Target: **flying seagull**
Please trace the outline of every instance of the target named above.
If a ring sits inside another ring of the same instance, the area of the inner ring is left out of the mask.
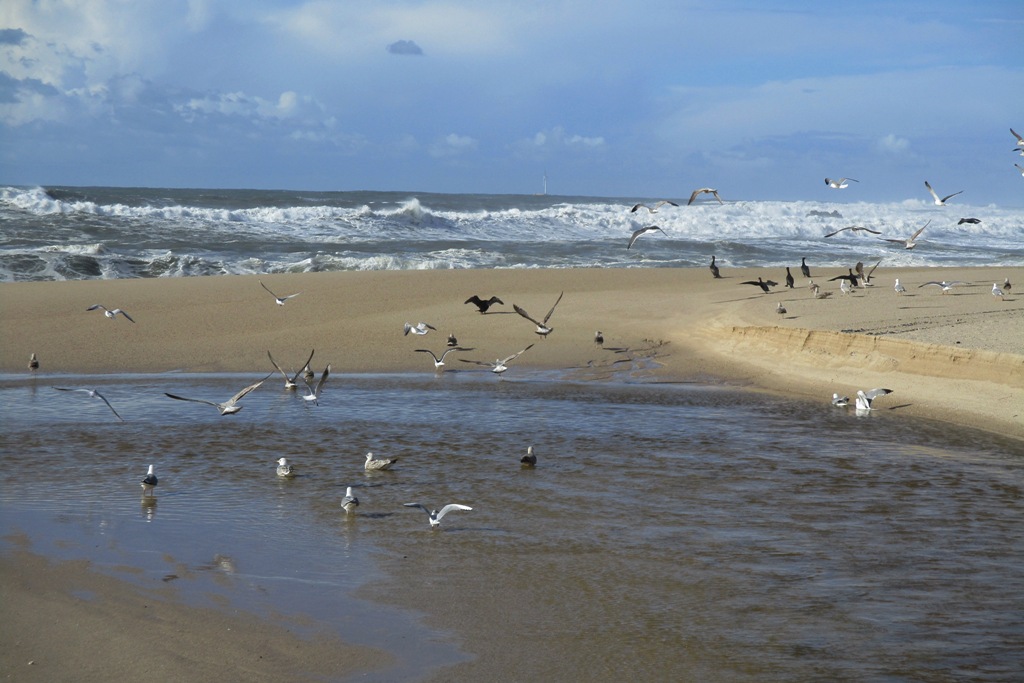
[[[930,281],[919,286],[919,289],[930,285],[942,287],[942,293],[946,294],[950,292],[954,286],[961,285],[965,285],[968,283],[961,281],[953,281],[949,282],[945,281]]]
[[[519,460],[523,467],[534,467],[537,462],[537,458],[534,452],[532,444],[531,446],[528,446],[527,453]]]
[[[274,297],[277,304],[283,306],[287,300],[297,296],[302,293],[300,292],[282,297],[275,295],[260,279],[259,282],[264,289]]]
[[[248,394],[257,388],[268,378],[274,373],[271,373],[258,382],[248,386],[241,390],[228,400],[222,403],[218,403],[202,399],[198,399],[182,397],[165,392],[165,395],[176,400],[196,402],[211,405],[219,409],[221,415],[231,415],[240,411],[243,407],[237,403]]]
[[[1019,164],[1015,163],[1014,166],[1020,171],[1022,176],[1024,176],[1024,167],[1023,167]]]
[[[923,181],[926,187],[933,198],[935,206],[941,206],[945,205],[946,201],[963,192],[962,190],[940,198],[932,188],[928,181]]]
[[[1016,138],[1017,142],[1015,148],[1011,151],[1019,151],[1024,155],[1024,138],[1020,135],[1015,132],[1011,127],[1010,129],[1011,134]]]
[[[314,403],[314,405],[319,405],[318,400],[322,392],[324,386],[329,376],[331,367],[328,363],[314,389],[307,381],[306,386],[309,393],[302,397],[305,401]]]
[[[827,186],[833,189],[843,189],[849,186],[847,181],[858,182],[860,181],[850,178],[843,177],[837,180],[834,180],[829,178],[825,178],[825,182]]]
[[[277,463],[276,473],[278,477],[285,478],[291,478],[295,476],[293,468],[285,457],[282,457],[276,461]]]
[[[392,465],[398,461],[398,458],[390,458],[375,459],[371,451],[366,454],[366,459],[364,465],[364,470],[369,471],[381,471],[389,469]]]
[[[68,391],[83,392],[87,394],[91,397],[97,398],[103,401],[107,406],[120,421],[124,421],[122,417],[117,412],[106,398],[96,390],[84,388],[78,389],[67,388],[54,386],[53,389],[61,391]]]
[[[126,312],[119,308],[108,309],[101,304],[95,304],[85,309],[88,311],[99,309],[103,310],[106,317],[113,320],[119,313],[128,320],[133,323],[135,322]]]
[[[724,203],[721,199],[716,189],[704,187],[706,188],[695,189],[692,193],[687,204],[688,206],[692,204],[699,195],[704,194],[712,194],[717,199],[720,204]]]
[[[143,490],[143,495],[153,495],[153,489],[158,485],[158,479],[155,473],[154,467],[151,463],[148,468],[147,474],[144,479],[142,479],[140,483]]]
[[[855,404],[857,410],[871,410],[872,401],[877,397],[893,393],[892,390],[884,388],[876,388],[866,392],[858,389]]]
[[[345,510],[347,514],[352,514],[359,503],[358,499],[353,495],[351,486],[346,488],[346,493],[341,502],[341,507]]]
[[[496,296],[491,296],[489,299],[485,300],[474,294],[465,301],[464,304],[472,303],[477,306],[478,309],[481,314],[486,313],[491,306],[496,303],[503,305],[505,303]]]
[[[35,353],[33,352],[30,357],[28,364],[28,368],[31,370],[37,370],[39,367],[39,362],[37,357]]]
[[[958,221],[957,225],[961,225],[966,223],[969,224],[978,224],[982,222],[980,219],[971,217],[964,217]]]
[[[547,323],[561,299],[564,293],[563,290],[541,322],[539,322],[532,318],[524,309],[513,303],[513,309],[521,316],[534,323],[536,327],[535,333],[544,338],[553,331],[553,328],[548,326]]]
[[[810,271],[806,261],[805,257],[802,257],[801,264],[801,271],[804,277],[809,278],[811,277]]]
[[[872,286],[871,279],[874,272],[880,264],[881,259],[865,273],[863,262],[858,262],[855,269],[856,273],[861,281],[861,286],[864,287]]]
[[[653,225],[634,230],[632,234],[627,246],[627,249],[631,248],[639,237],[645,234],[656,230],[665,234],[659,226]]]
[[[429,515],[429,520],[431,528],[435,528],[439,526],[441,520],[447,513],[458,510],[473,510],[469,506],[458,504],[450,504],[446,505],[439,511],[435,509],[431,510],[419,503],[404,503],[404,507],[413,507],[421,509]]]
[[[646,208],[651,213],[656,213],[659,208],[664,205],[678,206],[677,203],[667,200],[659,200],[653,208],[646,205],[647,204],[639,203],[635,204],[630,210],[631,214],[642,208]]]
[[[437,370],[445,366],[444,359],[450,353],[454,351],[470,351],[474,348],[465,348],[455,346],[457,347],[452,347],[445,350],[439,358],[433,351],[426,349],[415,349],[415,352],[421,352],[430,354],[434,361],[434,365]]]
[[[759,276],[757,281],[746,281],[739,284],[742,284],[758,286],[766,293],[770,292],[769,287],[778,285],[773,281],[764,281]]]
[[[404,322],[404,335],[407,336],[410,332],[416,335],[424,335],[428,334],[430,330],[436,330],[436,327],[424,322],[420,322],[414,326],[408,322]]]
[[[841,232],[848,230],[856,232],[864,231],[877,235],[882,233],[879,231],[873,230],[866,227],[860,226],[847,226],[827,234],[823,238],[828,238],[833,236]]]
[[[916,245],[916,241],[925,228],[927,228],[931,221],[929,220],[926,224],[913,233],[910,237],[906,239],[884,238],[877,238],[894,243],[903,245],[905,249],[913,249]]]
[[[304,369],[309,366],[315,350],[312,350],[310,356],[300,370],[290,377],[284,371],[274,360],[269,350],[268,351],[268,356],[272,364],[281,374],[284,377],[286,390],[297,390],[297,380],[300,374],[304,374]]]
[[[715,262],[715,255],[713,255],[709,268],[714,278],[721,278],[720,272],[718,267]]]
[[[473,360],[459,359],[463,362],[471,363],[491,368],[492,372],[499,375],[503,373],[508,369],[507,364],[534,346],[534,344],[530,344],[522,350],[503,359],[499,359],[492,363],[477,361]]]

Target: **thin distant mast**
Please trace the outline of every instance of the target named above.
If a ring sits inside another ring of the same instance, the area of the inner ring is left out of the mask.
[[[547,188],[547,174],[545,169],[542,180],[543,186],[542,193],[540,194],[545,195],[549,194],[548,193]]]

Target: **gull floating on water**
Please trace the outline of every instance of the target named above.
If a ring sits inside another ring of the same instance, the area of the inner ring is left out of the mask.
[[[281,374],[284,377],[286,390],[293,390],[297,389],[297,380],[300,374],[303,374],[306,367],[307,369],[316,349],[314,349],[305,363],[299,371],[295,372],[293,376],[290,378],[273,358],[269,350],[268,351],[268,356],[272,364]]]
[[[369,471],[381,471],[389,469],[392,465],[398,461],[398,458],[387,458],[375,459],[371,451],[366,454],[366,459],[364,465],[364,470]]]
[[[884,388],[876,388],[866,392],[862,390],[857,390],[856,405],[856,410],[871,410],[872,401],[877,397],[893,393],[892,390]]]
[[[358,499],[353,495],[351,486],[346,488],[346,493],[341,502],[341,507],[345,510],[347,514],[352,514],[359,503]]]
[[[67,388],[54,386],[53,389],[63,391],[83,392],[94,398],[97,398],[103,401],[107,406],[120,421],[124,421],[122,417],[117,412],[106,398],[95,389],[80,388],[80,389]]]
[[[153,489],[158,485],[158,479],[155,473],[154,466],[150,463],[147,474],[143,480],[141,480],[140,484],[143,489],[143,495],[153,494]]]
[[[534,344],[530,344],[522,350],[503,359],[498,359],[492,363],[463,359],[458,359],[464,362],[471,363],[491,368],[492,372],[499,375],[503,373],[508,369],[507,364],[534,346]]]
[[[526,455],[522,456],[520,460],[521,464],[525,467],[534,467],[537,462],[537,458],[534,452],[532,444],[531,446],[528,446]]]
[[[843,189],[849,186],[848,185],[847,181],[858,182],[858,180],[844,177],[837,180],[834,180],[829,178],[825,178],[825,182],[830,188],[835,189]]]
[[[434,361],[434,365],[437,370],[445,366],[444,359],[450,353],[454,351],[471,351],[473,348],[456,347],[449,348],[443,352],[441,356],[439,357],[432,351],[428,349],[415,349],[415,352],[429,353]]]
[[[274,373],[272,373],[258,382],[248,386],[241,390],[228,400],[222,403],[218,403],[202,399],[187,398],[165,392],[165,395],[172,399],[184,401],[196,402],[211,405],[219,409],[221,415],[230,415],[239,412],[243,407],[237,403],[248,394],[257,388],[268,378]]]
[[[950,282],[944,281],[930,281],[919,286],[920,289],[926,286],[938,286],[942,288],[942,293],[947,294],[954,286],[961,285],[965,285],[968,283],[961,281],[954,281]]]
[[[713,255],[709,267],[714,278],[721,278],[720,272],[718,267],[715,262],[715,255]]]
[[[504,302],[496,296],[491,296],[489,299],[485,300],[474,294],[474,295],[468,298],[464,303],[465,304],[473,303],[478,309],[481,314],[487,313],[490,307],[495,304],[499,304],[504,305]]]
[[[428,334],[430,330],[436,330],[436,327],[424,322],[420,322],[414,326],[408,322],[404,322],[404,336],[412,333],[416,335],[424,335]]]
[[[541,322],[539,322],[532,318],[524,309],[513,303],[513,309],[521,316],[534,323],[536,326],[535,333],[544,338],[553,331],[553,328],[548,326],[547,323],[561,299],[564,293],[563,290]]]
[[[687,204],[688,206],[692,204],[699,195],[704,194],[712,194],[717,199],[720,204],[724,203],[721,199],[716,189],[704,187],[706,188],[695,189],[692,193]]]
[[[630,210],[631,214],[642,208],[646,208],[651,213],[656,213],[659,208],[664,205],[678,206],[677,203],[667,200],[659,200],[653,208],[646,205],[647,204],[639,203],[635,204]]]
[[[294,477],[294,470],[285,457],[282,457],[277,460],[277,464],[276,473],[278,477],[286,478],[290,478]]]
[[[277,296],[275,293],[273,293],[260,279],[259,282],[264,289],[274,297],[277,304],[283,306],[286,301],[299,295],[302,292],[300,292],[282,297]]]
[[[28,368],[31,370],[37,370],[39,367],[39,362],[37,357],[35,353],[33,352],[30,357],[28,364]]]
[[[943,206],[949,199],[962,193],[962,190],[940,198],[930,185],[928,181],[924,181],[924,183],[929,192],[932,196],[934,201],[933,203],[937,206]]]
[[[878,235],[882,233],[862,226],[847,226],[822,236],[825,238],[831,237],[841,232],[849,230],[855,232],[860,232],[862,231]]]
[[[638,229],[633,232],[627,245],[627,249],[631,248],[638,238],[643,235],[656,230],[665,234],[666,234],[659,226],[653,225]]]
[[[917,230],[907,239],[883,238],[878,238],[890,242],[903,245],[905,249],[913,249],[916,245],[916,241],[925,228],[927,228],[931,221],[929,220],[922,227]]]
[[[894,291],[898,294],[905,294],[906,290],[904,286],[900,283],[899,277],[895,279]]]
[[[469,511],[474,509],[468,506],[459,504],[450,504],[446,505],[439,511],[435,509],[431,510],[419,503],[405,503],[404,507],[413,507],[421,509],[428,514],[431,528],[439,526],[441,520],[447,513],[458,510],[465,510]]]
[[[307,381],[306,385],[309,393],[302,397],[305,401],[311,402],[315,405],[319,405],[318,400],[321,394],[330,372],[331,367],[328,363],[314,389]]]
[[[85,309],[88,311],[99,309],[103,310],[106,317],[113,320],[119,313],[128,320],[133,323],[135,322],[126,312],[119,308],[108,309],[101,304],[95,304]]]
[[[833,393],[832,401],[832,405],[838,407],[843,407],[848,406],[849,402],[849,398],[846,396],[841,396],[837,393]]]

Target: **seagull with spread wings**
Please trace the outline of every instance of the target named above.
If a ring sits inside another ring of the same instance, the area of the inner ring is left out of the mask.
[[[926,224],[917,230],[907,239],[885,238],[877,238],[880,239],[897,244],[903,245],[905,249],[911,249],[915,248],[918,238],[925,229],[931,223],[930,219]]]
[[[283,306],[286,301],[299,295],[302,292],[300,292],[282,297],[278,296],[273,292],[260,280],[259,281],[260,285],[269,293],[273,296],[275,300],[278,305]]]
[[[649,232],[656,231],[666,234],[659,226],[653,225],[634,230],[626,248],[630,249],[639,237]]]
[[[536,327],[535,332],[543,338],[545,338],[553,331],[553,327],[547,325],[548,321],[552,315],[556,307],[562,298],[564,292],[563,290],[542,321],[538,321],[533,318],[521,307],[513,303],[513,309],[521,316],[534,323]]]
[[[687,204],[688,206],[692,204],[699,195],[704,194],[712,194],[717,199],[720,204],[724,204],[719,195],[717,189],[706,187],[694,190],[691,195]]]
[[[947,200],[962,193],[962,190],[940,198],[931,186],[927,180],[924,183],[929,192],[932,196],[934,201],[933,203],[937,206],[942,206],[946,204]]]
[[[828,238],[847,230],[855,232],[860,232],[862,231],[878,235],[882,233],[862,226],[847,226],[824,235],[824,238]]]
[[[175,400],[196,402],[211,405],[219,409],[221,415],[232,415],[242,410],[242,406],[237,404],[241,399],[257,388],[273,374],[273,372],[259,381],[242,389],[228,400],[222,403],[218,403],[202,399],[187,398],[165,392],[165,395]]]

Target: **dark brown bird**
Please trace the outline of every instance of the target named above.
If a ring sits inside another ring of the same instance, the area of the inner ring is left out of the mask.
[[[714,278],[721,278],[720,272],[718,267],[715,262],[715,257],[713,254],[709,267],[711,271]]]
[[[478,309],[481,314],[487,313],[488,309],[495,303],[503,305],[505,303],[498,298],[499,297],[493,296],[486,300],[481,299],[478,295],[473,295],[464,302],[464,304],[472,303],[477,306]]]
[[[778,284],[770,280],[764,282],[760,276],[757,281],[745,281],[740,284],[747,284],[751,285],[758,286],[766,293],[770,292],[769,287],[771,286],[775,286]]]

